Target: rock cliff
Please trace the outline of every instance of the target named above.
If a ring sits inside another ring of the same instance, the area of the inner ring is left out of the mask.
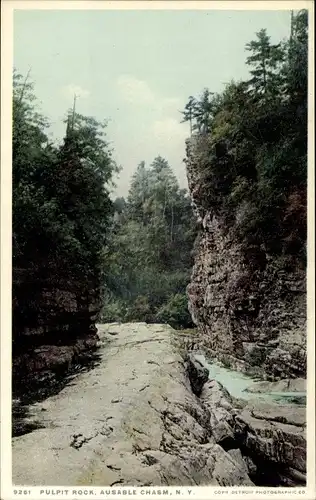
[[[194,252],[195,261],[190,284],[187,290],[191,315],[199,330],[199,341],[210,356],[238,370],[254,374],[273,380],[306,376],[306,294],[305,269],[294,259],[283,259],[270,255],[261,247],[249,244],[246,249],[235,235],[233,224],[228,226],[223,216],[210,207],[209,195],[205,178],[207,174],[208,156],[207,138],[193,137],[187,141],[187,176],[194,210],[200,229]]]
[[[85,283],[81,280],[65,279],[61,273],[50,273],[45,277],[40,277],[39,273],[26,269],[13,269],[13,375],[14,387],[23,386],[28,382],[35,383],[39,380],[51,379],[56,375],[68,370],[75,360],[87,352],[96,347],[98,338],[95,325],[98,313],[101,307],[98,290],[94,290],[90,283]]]

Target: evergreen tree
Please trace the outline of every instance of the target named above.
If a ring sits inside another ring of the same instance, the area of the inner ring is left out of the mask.
[[[265,28],[257,32],[257,40],[252,41],[246,45],[246,50],[252,53],[245,62],[254,69],[249,70],[253,78],[249,82],[254,95],[259,96],[274,97],[282,87],[282,80],[280,72],[280,67],[285,58],[284,49],[281,43],[277,44],[271,44],[270,39]]]
[[[128,196],[128,202],[130,214],[133,219],[140,221],[144,224],[148,222],[146,219],[144,211],[144,202],[148,195],[149,184],[148,171],[143,160],[138,166],[135,172],[132,177],[130,190]]]
[[[291,39],[284,43],[272,45],[266,30],[260,30],[255,40],[246,45],[246,51],[251,53],[247,59],[252,77],[249,81],[228,83],[223,93],[212,98],[213,110],[210,116],[208,139],[205,143],[208,160],[200,164],[203,174],[206,195],[202,201],[206,207],[222,215],[245,244],[254,243],[270,253],[300,255],[305,259],[306,224],[307,144],[307,86],[308,20],[306,11],[300,11],[292,15]]]
[[[95,296],[101,293],[104,270],[103,251],[109,229],[112,206],[109,195],[112,184],[112,176],[118,170],[112,159],[110,151],[104,135],[104,126],[92,118],[83,117],[71,110],[67,122],[67,130],[63,145],[59,148],[55,145],[50,143],[45,132],[47,122],[36,109],[33,85],[29,80],[29,74],[25,79],[15,71],[13,77],[13,330],[13,339],[19,344],[20,332],[35,322],[38,312],[35,296],[57,277],[59,281],[64,280],[71,290],[81,290],[81,295],[87,297],[91,294]]]
[[[188,101],[182,113],[183,115],[183,119],[181,123],[189,122],[190,126],[190,135],[192,135],[194,129],[193,127],[194,119],[196,118],[197,114],[197,102],[195,98],[191,96],[190,96]]]
[[[137,168],[132,180],[123,218],[118,222],[106,250],[105,259],[109,265],[107,279],[107,294],[105,298],[104,317],[106,321],[120,320],[165,321],[167,316],[173,321],[171,317],[180,319],[177,326],[188,326],[191,322],[187,307],[185,291],[190,276],[191,260],[191,251],[195,235],[195,227],[192,215],[190,200],[185,190],[181,190],[169,164],[163,157],[157,156],[147,170],[143,162]],[[165,308],[162,315],[157,314],[171,300],[170,308]],[[170,299],[176,294],[180,295],[174,302]]]

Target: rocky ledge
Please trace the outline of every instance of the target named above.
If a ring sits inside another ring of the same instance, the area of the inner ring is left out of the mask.
[[[30,407],[30,419],[40,427],[30,433],[13,439],[13,483],[28,485],[133,485],[137,486],[156,485],[214,485],[229,486],[263,484],[303,484],[305,469],[304,415],[290,419],[291,409],[275,408],[271,418],[270,409],[242,407],[216,382],[207,380],[207,372],[192,355],[182,355],[176,332],[168,326],[139,324],[99,325],[100,347],[100,364],[90,372],[82,373],[58,394]],[[262,469],[267,473],[262,477]]]
[[[19,269],[13,268],[13,380],[14,392],[23,394],[25,386],[51,383],[71,369],[74,365],[96,348],[98,340],[95,324],[99,312],[101,308],[100,293],[93,283],[78,279],[66,279],[56,270],[42,269],[40,274],[39,269]]]
[[[210,421],[213,439],[244,466],[250,477],[257,485],[286,486],[304,485],[306,481],[306,407],[296,405],[295,409],[290,405],[280,405],[268,403],[243,402],[233,399],[227,391],[216,381],[209,381],[204,385],[201,395],[201,401],[209,409],[211,417]]]
[[[87,357],[97,348],[98,342],[98,335],[90,331],[87,335],[75,339],[66,345],[52,345],[54,344],[41,345],[30,348],[24,353],[19,354],[13,358],[12,367],[15,394],[25,393],[25,386],[37,388],[49,383],[53,383],[61,376],[63,376],[71,370],[75,364],[83,360]]]

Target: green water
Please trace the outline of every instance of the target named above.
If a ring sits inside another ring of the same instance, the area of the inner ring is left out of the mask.
[[[275,392],[261,393],[247,392],[248,387],[252,386],[256,379],[238,372],[213,363],[209,363],[204,356],[205,355],[197,354],[195,356],[209,371],[209,379],[218,381],[223,385],[234,398],[246,400],[252,400],[282,404],[291,404],[306,405],[306,392]]]

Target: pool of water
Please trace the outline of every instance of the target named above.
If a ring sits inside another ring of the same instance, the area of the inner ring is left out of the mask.
[[[291,404],[306,405],[306,392],[275,392],[261,393],[247,392],[246,389],[253,385],[255,381],[258,380],[244,374],[207,361],[204,355],[200,354],[196,354],[195,356],[209,371],[209,379],[215,380],[221,383],[235,399],[236,398],[251,401],[252,400],[282,404]]]

